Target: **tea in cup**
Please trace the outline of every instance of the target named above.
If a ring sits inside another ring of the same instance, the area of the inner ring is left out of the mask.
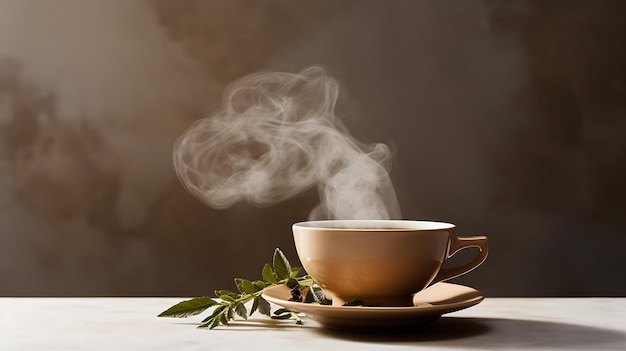
[[[366,305],[375,306],[412,306],[412,295],[433,283],[453,278],[465,274],[478,266],[486,259],[488,252],[488,240],[486,236],[454,236],[455,225],[442,222],[402,220],[326,220],[295,223],[292,227],[296,249],[302,265],[307,272],[324,290],[327,295],[332,298],[333,305],[340,306],[349,301],[360,300]],[[470,247],[477,247],[479,251],[477,256],[469,262],[453,268],[442,268],[443,263],[458,251]]]

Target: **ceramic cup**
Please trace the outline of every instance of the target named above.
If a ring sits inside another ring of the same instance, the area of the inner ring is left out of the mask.
[[[441,222],[400,220],[329,220],[296,223],[292,226],[296,249],[303,267],[333,300],[333,305],[339,306],[350,300],[361,300],[364,304],[374,306],[412,306],[412,295],[422,290],[430,284],[459,276],[472,270],[478,266],[486,259],[488,252],[488,239],[484,236],[454,236],[455,225]],[[479,251],[477,257],[465,264],[451,268],[441,268],[444,262],[458,251],[470,247],[477,247]]]

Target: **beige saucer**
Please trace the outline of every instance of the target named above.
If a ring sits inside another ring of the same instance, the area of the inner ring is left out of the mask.
[[[484,298],[480,292],[472,288],[456,284],[439,282],[416,294],[413,299],[414,307],[393,307],[339,306],[321,305],[314,303],[303,303],[288,301],[291,296],[290,289],[284,285],[267,288],[262,296],[268,301],[291,310],[304,313],[310,318],[316,321],[326,328],[344,330],[392,329],[423,325],[438,319],[441,315],[470,307],[481,302]]]

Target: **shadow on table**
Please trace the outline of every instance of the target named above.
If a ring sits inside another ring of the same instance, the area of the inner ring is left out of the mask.
[[[220,326],[214,331],[255,331],[277,329],[293,329],[297,330],[308,329],[315,329],[320,327],[307,322],[303,325],[296,324],[294,320],[277,320],[264,318],[260,319],[253,318],[246,320],[235,320],[230,322],[228,326]],[[196,322],[176,322],[172,324],[199,326],[200,324]],[[203,330],[209,330],[207,327]]]
[[[319,328],[316,332],[329,337],[340,339],[373,343],[420,343],[437,342],[437,345],[479,349],[492,348],[507,348],[511,347],[522,348],[557,346],[572,349],[594,349],[594,346],[611,345],[626,347],[626,334],[620,331],[565,323],[515,319],[445,317],[433,323],[419,328],[388,332],[345,332]]]

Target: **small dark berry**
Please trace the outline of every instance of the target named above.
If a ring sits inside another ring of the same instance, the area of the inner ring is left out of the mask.
[[[302,302],[303,300],[301,291],[299,287],[296,287],[291,290],[291,297],[290,301]]]

